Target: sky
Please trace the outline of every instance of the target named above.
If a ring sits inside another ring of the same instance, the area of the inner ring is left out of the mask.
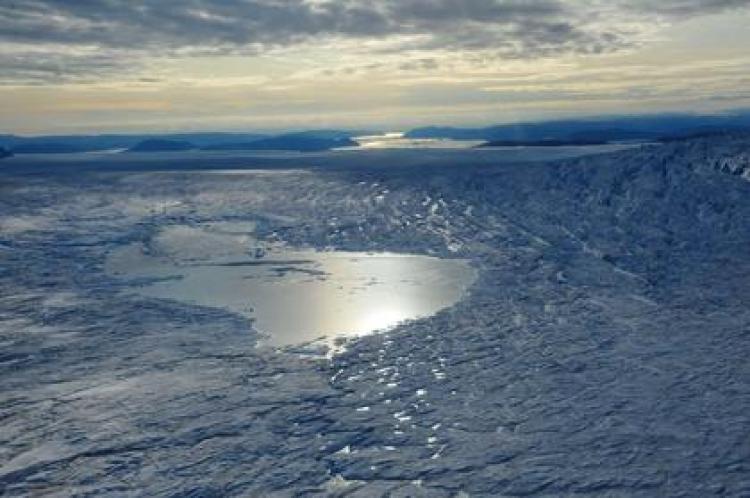
[[[750,0],[109,0],[0,0],[0,132],[21,134],[225,130],[263,131],[310,128],[344,128],[397,130],[429,124],[477,125],[579,116],[673,112],[709,113],[750,106]]]

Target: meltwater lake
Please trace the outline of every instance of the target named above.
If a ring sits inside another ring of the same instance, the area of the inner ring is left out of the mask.
[[[272,346],[285,346],[307,343],[323,339],[328,342],[338,337],[351,337],[388,329],[404,321],[429,316],[458,302],[477,276],[467,261],[406,254],[320,251],[265,244],[253,238],[251,224],[217,223],[204,227],[173,226],[165,229],[147,243],[134,243],[117,249],[110,254],[106,266],[107,272],[132,284],[129,289],[141,295],[230,310],[252,320],[253,326],[263,337],[262,343]]]

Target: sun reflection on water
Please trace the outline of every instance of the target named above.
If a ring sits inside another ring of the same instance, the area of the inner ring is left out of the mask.
[[[254,328],[267,336],[266,343],[273,346],[284,346],[314,341],[322,337],[357,336],[391,328],[407,320],[429,316],[457,302],[475,278],[475,271],[466,261],[387,253],[370,254],[274,248],[261,258],[249,258],[247,253],[228,255],[227,250],[233,244],[226,244],[216,252],[218,258],[206,257],[207,243],[193,245],[200,254],[192,254],[183,230],[178,238],[159,237],[160,245],[168,245],[174,239],[179,243],[179,251],[166,247],[161,248],[169,257],[150,254],[139,244],[123,247],[111,254],[108,260],[108,271],[119,278],[136,279],[133,291],[147,296],[227,309],[252,319]]]

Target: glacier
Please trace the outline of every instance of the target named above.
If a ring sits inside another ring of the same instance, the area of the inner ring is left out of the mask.
[[[13,496],[750,496],[750,223],[750,135],[736,134],[581,155],[548,151],[533,157],[502,151],[337,151],[304,155],[255,156],[168,154],[156,157],[13,157],[0,162],[0,495]],[[304,249],[406,253],[471,261],[478,277],[462,300],[430,317],[409,321],[385,332],[351,340],[334,355],[311,347],[264,348],[246,318],[227,310],[125,292],[131,284],[106,272],[107,256],[126,246],[150,243],[166,227],[207,225],[250,226],[260,241]]]

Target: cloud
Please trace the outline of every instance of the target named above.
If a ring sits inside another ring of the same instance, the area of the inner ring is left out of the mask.
[[[715,13],[730,9],[748,7],[749,3],[748,0],[667,0],[663,1],[643,0],[634,0],[629,1],[622,1],[621,4],[624,8],[642,13],[649,13],[674,17],[690,17]]]
[[[124,73],[128,68],[128,62],[135,54],[116,50],[100,50],[75,51],[58,48],[49,48],[45,50],[29,50],[25,47],[14,51],[0,50],[0,66],[2,70],[0,77],[0,85],[7,84],[37,85],[47,83],[75,81],[100,81],[109,76]]]
[[[606,53],[634,45],[656,16],[663,22],[749,6],[750,0],[593,0],[586,2],[574,0],[172,0],[13,0],[0,5],[0,63],[4,69],[0,81],[22,83],[64,81],[70,79],[105,77],[112,73],[125,71],[150,58],[240,53],[253,54],[284,47],[336,41],[395,39],[388,50],[421,52],[420,59],[431,59],[424,52],[480,52],[488,59],[530,59],[569,53]],[[419,63],[407,63],[407,67],[419,68]]]

